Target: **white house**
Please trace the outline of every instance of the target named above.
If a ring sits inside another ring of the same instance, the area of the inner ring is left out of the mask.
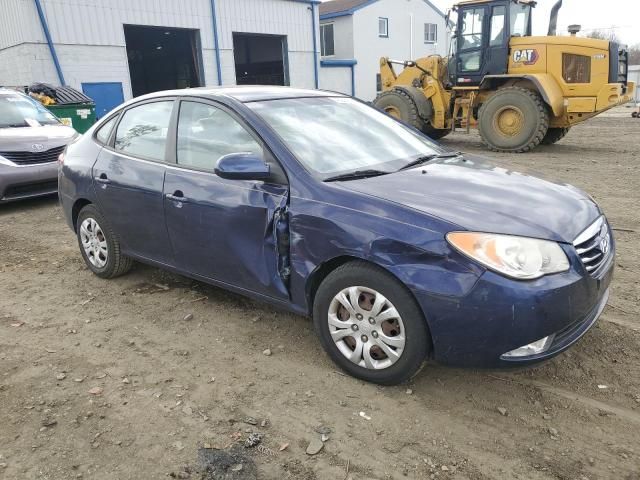
[[[444,14],[428,0],[332,0],[320,4],[320,41],[321,53],[320,88],[339,91],[368,101],[373,100],[380,89],[379,74],[379,61],[381,57],[406,60],[437,54],[444,56],[448,53],[449,35]]]
[[[319,62],[318,0],[0,0],[0,85],[16,87],[38,82],[69,85],[83,91],[95,100],[98,117],[128,98],[157,90],[186,87],[243,84],[277,84],[308,88],[318,88]]]

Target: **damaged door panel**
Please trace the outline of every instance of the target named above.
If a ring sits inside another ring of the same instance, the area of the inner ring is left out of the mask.
[[[277,208],[274,214],[274,228],[273,228],[275,240],[277,257],[277,271],[284,285],[289,289],[289,283],[291,274],[290,261],[290,241],[289,220],[288,207]]]
[[[288,199],[288,186],[251,181],[225,180],[211,173],[169,167],[165,182],[165,215],[167,227],[177,265],[198,275],[253,291],[260,294],[283,300],[288,299],[288,227],[286,210]]]

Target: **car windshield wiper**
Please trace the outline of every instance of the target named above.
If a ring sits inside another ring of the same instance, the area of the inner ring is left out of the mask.
[[[18,128],[27,127],[29,126],[25,123],[14,123],[12,124],[0,124],[0,128]]]
[[[412,161],[406,165],[400,168],[398,171],[406,170],[414,167],[428,162],[436,159],[453,158],[461,155],[461,152],[450,152],[448,153],[438,154],[434,154],[422,156]]]
[[[365,170],[359,170],[352,172],[337,175],[327,178],[322,181],[329,182],[345,180],[351,180],[360,179],[378,176],[389,174],[390,172],[372,169]]]

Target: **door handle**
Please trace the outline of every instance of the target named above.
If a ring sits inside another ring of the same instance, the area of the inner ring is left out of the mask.
[[[170,200],[183,203],[187,202],[187,199],[179,189],[172,194],[166,194],[165,197]]]
[[[108,184],[112,182],[110,181],[105,173],[101,173],[98,177],[95,177],[95,180],[100,183],[104,184]]]

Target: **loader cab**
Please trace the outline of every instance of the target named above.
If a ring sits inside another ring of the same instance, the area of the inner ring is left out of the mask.
[[[535,2],[530,0],[474,0],[460,3],[453,8],[457,14],[457,23],[452,43],[452,51],[449,64],[449,80],[452,86],[478,86],[486,75],[497,75],[507,73],[509,60],[509,41],[511,37],[522,36],[531,36],[532,26],[532,12]]]

